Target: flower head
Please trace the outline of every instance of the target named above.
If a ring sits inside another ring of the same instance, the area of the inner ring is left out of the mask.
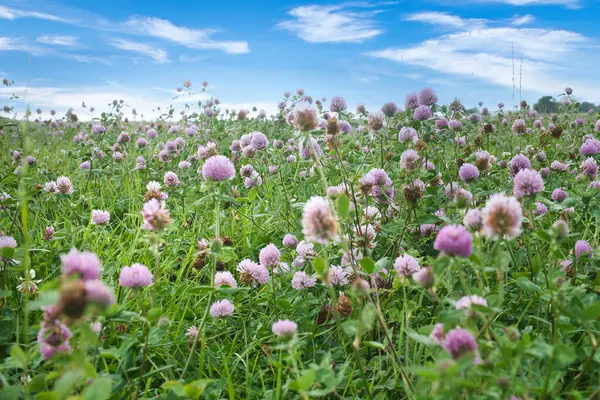
[[[433,89],[429,88],[424,88],[419,92],[418,97],[418,101],[420,105],[430,106],[438,102],[438,98]]]
[[[520,235],[521,231],[522,217],[522,209],[520,204],[515,197],[509,196],[502,194],[494,194],[487,202],[482,212],[483,226],[483,231],[486,236],[494,238],[502,237],[510,238],[514,238]]]
[[[303,271],[299,271],[294,274],[292,281],[292,287],[297,290],[301,290],[310,288],[316,285],[316,278],[312,277],[308,275]]]
[[[228,286],[232,288],[236,288],[237,287],[237,283],[231,272],[227,271],[219,271],[215,273],[214,281],[214,285],[215,287],[219,287],[224,285]]]
[[[431,109],[427,106],[423,105],[420,105],[414,110],[413,117],[416,121],[421,121],[426,120],[432,117],[432,113]]]
[[[152,284],[152,274],[148,268],[144,265],[136,263],[129,266],[127,266],[122,269],[119,276],[119,284],[124,287],[139,288],[148,286]]]
[[[163,229],[170,224],[171,220],[169,211],[165,209],[161,203],[155,198],[152,198],[144,204],[142,212],[143,222],[142,229],[147,230],[159,231]]]
[[[337,227],[336,221],[329,206],[329,202],[324,198],[317,196],[313,196],[305,205],[303,212],[302,224],[305,237],[309,241],[322,244],[327,244],[329,240],[335,236]]]
[[[217,318],[221,318],[230,317],[234,311],[234,307],[232,303],[227,299],[223,299],[214,303],[210,307],[210,313],[212,317]]]
[[[244,259],[238,264],[237,269],[240,274],[240,282],[254,286],[259,285],[263,285],[267,283],[269,278],[269,273],[266,267],[258,264],[248,259]]]
[[[516,175],[514,179],[514,184],[513,192],[516,197],[534,196],[544,190],[544,182],[540,173],[537,171],[530,169],[524,169],[519,171]]]
[[[297,325],[295,322],[288,320],[278,320],[277,322],[273,323],[272,327],[272,331],[276,336],[289,338],[295,335],[297,330]]]
[[[76,274],[85,281],[98,279],[101,271],[101,262],[95,254],[87,251],[81,252],[74,248],[65,255],[61,255],[61,270],[64,276],[68,277]]]
[[[474,165],[469,163],[465,163],[460,167],[459,171],[459,175],[461,179],[465,182],[469,182],[479,177],[479,169]]]
[[[106,225],[109,223],[110,219],[110,214],[108,211],[98,210],[92,210],[92,221],[91,221],[93,225]]]
[[[466,257],[470,256],[472,252],[472,236],[463,225],[448,225],[441,229],[437,235],[434,244],[434,249],[448,255]]]
[[[467,354],[471,354],[474,357],[473,364],[478,364],[481,362],[477,342],[473,335],[467,331],[459,327],[450,330],[445,336],[443,347],[449,352],[453,359],[457,359]]]
[[[203,176],[206,180],[218,181],[222,181],[232,179],[235,175],[235,168],[233,164],[227,157],[220,155],[214,155],[206,160],[202,168],[202,172]]]
[[[281,254],[275,245],[271,243],[262,249],[259,254],[259,260],[261,265],[268,267],[272,267],[277,266],[280,262],[280,258]]]
[[[399,276],[407,277],[411,276],[420,270],[420,265],[416,258],[408,254],[404,254],[398,257],[397,257],[394,263],[394,268]]]

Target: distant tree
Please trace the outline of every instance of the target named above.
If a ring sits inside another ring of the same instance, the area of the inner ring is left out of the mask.
[[[465,109],[465,111],[466,113],[470,115],[470,114],[479,113],[479,110],[478,109],[474,107],[475,108]]]
[[[552,96],[542,96],[538,101],[533,107],[537,112],[542,113],[554,113],[558,112],[559,105],[556,101]]]
[[[596,109],[596,105],[594,103],[586,102],[588,101],[583,101],[580,106],[580,109],[578,109],[582,112],[587,112],[592,109],[594,110]]]

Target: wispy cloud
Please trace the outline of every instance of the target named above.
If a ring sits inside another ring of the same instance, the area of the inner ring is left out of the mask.
[[[124,31],[136,34],[155,37],[163,39],[194,49],[207,49],[220,50],[232,54],[239,54],[248,53],[250,50],[247,42],[243,41],[222,41],[216,40],[211,37],[217,31],[208,29],[194,29],[185,27],[177,26],[167,20],[151,17],[140,17],[136,16],[128,19],[122,27]]]
[[[515,26],[520,26],[529,24],[535,21],[535,17],[529,14],[521,16],[519,15],[512,16],[514,17],[511,20],[512,25]]]
[[[60,46],[68,46],[72,47],[78,45],[77,37],[73,36],[63,35],[43,35],[37,37],[36,42],[44,44]]]
[[[563,6],[569,8],[581,8],[581,0],[475,0],[476,2],[483,3],[500,3],[507,4],[515,6],[525,6],[548,5],[556,5]]]
[[[475,25],[484,25],[487,21],[483,19],[466,19],[444,12],[428,11],[426,12],[421,12],[407,15],[403,18],[407,21],[411,21],[424,23],[454,28],[464,28]]]
[[[11,8],[6,7],[0,5],[0,19],[5,19],[12,20],[28,18],[33,19],[39,19],[51,21],[61,22],[68,23],[73,21],[52,14],[35,11],[30,11]]]
[[[289,30],[307,42],[314,43],[360,43],[373,38],[384,32],[372,17],[381,11],[356,12],[350,9],[366,6],[364,4],[349,3],[335,6],[308,5],[291,9],[288,13],[293,19],[280,22],[276,26],[282,29]]]
[[[512,87],[515,72],[514,67],[516,62],[517,75],[522,67],[522,89],[545,93],[549,91],[562,89],[567,84],[575,85],[572,78],[567,80],[564,75],[577,69],[577,64],[566,60],[575,60],[582,56],[592,40],[578,33],[564,30],[519,28],[508,26],[500,27],[470,26],[459,29],[455,32],[422,42],[416,46],[387,49],[366,53],[370,56],[422,67],[437,71],[444,74],[461,76],[472,78],[507,87]],[[599,100],[599,95],[590,89],[582,89],[578,93]],[[593,87],[593,85],[582,83],[578,87]],[[523,57],[522,66],[520,61]]]
[[[156,63],[163,64],[169,62],[168,56],[167,52],[161,49],[152,46],[148,44],[136,42],[131,41],[122,39],[116,39],[109,43],[113,46],[122,50],[134,52],[154,59]]]

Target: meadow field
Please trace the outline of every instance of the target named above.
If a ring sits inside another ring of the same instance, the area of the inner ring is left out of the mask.
[[[551,114],[523,101],[517,107],[484,103],[468,110],[458,99],[441,105],[434,90],[426,88],[375,109],[348,103],[340,96],[322,98],[301,89],[283,94],[275,115],[260,110],[224,109],[215,98],[177,108],[167,106],[158,118],[125,117],[124,110],[136,106],[115,99],[109,111],[87,115],[50,112],[49,120],[31,103],[25,116],[5,105],[0,122],[0,254],[1,275],[0,342],[0,399],[304,399],[315,398],[340,399],[591,399],[600,397],[598,342],[600,338],[600,211],[598,169],[600,153],[600,111],[596,106],[582,112],[576,89],[565,88]],[[207,86],[186,80],[177,93],[183,98]]]

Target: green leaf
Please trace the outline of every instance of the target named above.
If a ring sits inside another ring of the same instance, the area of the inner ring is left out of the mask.
[[[422,215],[417,218],[416,223],[417,225],[426,224],[432,224],[437,223],[442,221],[440,218],[434,215]]]
[[[31,392],[39,392],[45,389],[46,387],[46,380],[47,374],[37,374],[30,380],[27,386],[28,390]]]
[[[350,204],[349,198],[348,198],[346,194],[343,194],[338,198],[337,203],[337,207],[339,216],[343,219],[347,218],[349,214]]]
[[[305,391],[311,387],[315,379],[316,375],[316,371],[312,369],[309,369],[304,371],[300,377],[293,381],[289,384],[289,388],[296,391],[301,392]]]
[[[383,257],[376,262],[375,266],[375,270],[378,272],[384,269],[387,269],[389,266],[391,262],[389,257]]]
[[[162,388],[168,391],[169,390],[173,391],[177,396],[181,397],[185,397],[186,395],[184,386],[182,383],[175,381],[168,381],[164,383],[163,382]]]
[[[406,335],[413,340],[426,346],[436,346],[439,344],[436,342],[428,336],[422,335],[413,330],[409,328],[405,328]]]
[[[584,319],[589,321],[590,320],[595,320],[599,318],[600,316],[600,302],[596,302],[586,307],[584,311]]]
[[[111,394],[112,384],[111,379],[107,377],[98,378],[90,385],[83,391],[82,396],[84,400],[104,400],[109,398]]]
[[[524,277],[520,277],[516,279],[515,283],[523,290],[527,292],[540,292],[541,288],[529,280],[528,278]]]
[[[257,187],[254,187],[249,191],[247,196],[250,201],[254,201],[256,199],[258,192],[256,188]]]
[[[321,257],[317,257],[313,260],[312,264],[315,271],[321,276],[325,276],[328,271],[326,270],[328,269],[326,263],[325,259]]]
[[[160,307],[156,307],[151,309],[148,311],[148,319],[152,321],[156,321],[163,315],[163,311]]]
[[[80,378],[80,374],[77,372],[69,371],[64,374],[56,383],[54,387],[54,393],[59,400],[65,399],[72,394]]]
[[[202,380],[197,380],[191,383],[184,386],[184,391],[185,395],[193,399],[197,399],[201,397],[205,389],[209,384],[213,382],[213,380],[207,379],[200,379]]]
[[[363,310],[362,310],[360,318],[363,325],[365,329],[362,330],[367,331],[371,329],[375,321],[376,317],[376,310],[375,306],[371,303],[367,303]]]
[[[365,257],[359,261],[360,266],[361,266],[366,273],[371,274],[375,272],[375,268],[376,266],[373,260],[367,257]]]
[[[6,259],[13,259],[15,254],[15,249],[10,247],[6,247],[2,248],[2,257]]]
[[[0,398],[4,400],[17,400],[21,398],[22,390],[22,388],[18,386],[6,386],[8,387],[1,388],[0,391]]]
[[[375,348],[382,350],[385,350],[385,346],[382,343],[374,341],[365,341],[364,343],[369,346]]]
[[[59,295],[58,291],[40,291],[37,299],[33,301],[27,302],[27,310],[31,311],[40,309],[40,307],[52,305],[57,304]]]
[[[21,348],[17,345],[13,345],[11,348],[10,353],[11,353],[11,357],[21,368],[25,368],[28,365],[27,356]]]

